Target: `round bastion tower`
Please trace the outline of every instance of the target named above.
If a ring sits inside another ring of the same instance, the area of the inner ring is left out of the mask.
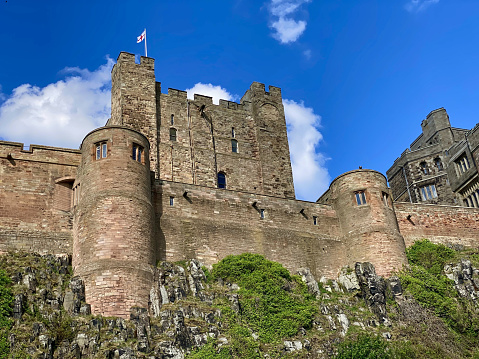
[[[74,185],[73,266],[74,274],[84,279],[86,300],[91,306],[93,314],[129,318],[131,306],[148,307],[149,292],[153,279],[153,266],[155,262],[153,243],[153,231],[154,215],[151,199],[151,188],[149,154],[149,143],[145,136],[134,130],[121,126],[107,126],[92,131],[84,139],[81,146],[82,158]]]
[[[338,214],[349,265],[354,266],[354,262],[370,262],[375,265],[377,275],[388,276],[395,270],[401,269],[403,264],[407,264],[404,239],[400,233],[385,176],[377,171],[365,169],[360,169],[347,172],[337,177],[330,185],[331,201]]]

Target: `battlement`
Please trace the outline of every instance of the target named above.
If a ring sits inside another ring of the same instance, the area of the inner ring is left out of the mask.
[[[117,59],[117,64],[125,64],[136,65],[144,67],[150,70],[154,70],[154,62],[155,62],[154,58],[148,57],[140,56],[140,62],[138,65],[136,62],[136,55],[131,53],[125,52],[120,52],[120,53]]]
[[[13,162],[20,160],[40,162],[70,164],[75,166],[78,164],[81,152],[79,150],[56,147],[39,145],[30,145],[28,149],[25,149],[23,143],[16,142],[0,141],[0,158],[3,158]]]
[[[272,86],[268,86],[269,91],[266,91],[265,84],[257,82],[253,82],[250,87],[245,93],[241,99],[240,103],[247,102],[251,102],[253,97],[257,98],[261,98],[275,102],[282,102],[282,98],[281,89],[278,87]]]
[[[187,92],[182,90],[170,88],[168,88],[168,93],[167,93],[169,96],[181,98],[186,100],[187,98]]]

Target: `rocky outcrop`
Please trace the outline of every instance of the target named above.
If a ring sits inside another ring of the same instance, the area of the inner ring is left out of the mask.
[[[479,300],[479,269],[473,268],[469,260],[462,260],[456,264],[446,264],[444,268],[444,272],[448,278],[454,281],[454,285],[460,296],[471,300],[477,304]]]
[[[70,278],[69,257],[41,256],[26,256],[19,258],[25,266],[10,272],[15,288],[12,316],[16,322],[9,336],[12,353],[37,358],[107,358],[140,359],[185,358],[198,348],[214,343],[216,350],[231,345],[232,338],[228,330],[227,315],[234,313],[239,316],[243,312],[240,289],[236,283],[208,282],[205,271],[197,260],[174,264],[166,262],[160,263],[155,273],[155,283],[150,292],[150,308],[131,308],[130,319],[93,317],[85,300],[85,290],[82,280],[77,277]],[[420,328],[423,322],[428,322],[440,338],[444,330],[444,323],[422,307],[414,299],[404,295],[399,278],[395,277],[385,279],[377,275],[371,263],[357,263],[353,269],[346,268],[341,271],[337,281],[323,279],[317,283],[307,268],[297,272],[317,305],[317,313],[312,320],[312,328],[299,328],[296,335],[279,341],[274,350],[284,356],[296,356],[300,358],[328,358],[335,353],[334,346],[350,333],[351,328],[364,331],[372,331],[387,340],[395,340],[396,328]],[[479,273],[467,260],[445,266],[445,272],[454,283],[461,296],[477,302],[477,278]],[[250,327],[251,340],[259,342],[259,335]],[[284,286],[284,290],[292,290],[290,283]],[[396,304],[388,307],[388,301]]]

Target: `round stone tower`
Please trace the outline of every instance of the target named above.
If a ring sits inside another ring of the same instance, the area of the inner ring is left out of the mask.
[[[141,133],[123,126],[107,126],[92,131],[84,139],[81,146],[82,159],[74,186],[74,211],[73,272],[84,280],[86,300],[91,305],[93,314],[128,318],[131,306],[148,307],[149,290],[153,279],[152,267],[155,263],[153,240],[154,232],[154,213],[151,200],[151,186],[149,156],[149,142]]]
[[[360,169],[344,173],[338,177],[330,184],[331,200],[332,204],[338,215],[349,264],[353,266],[355,262],[372,262],[375,266],[378,275],[388,276],[395,270],[401,269],[403,264],[407,264],[404,239],[400,233],[385,176],[374,170]]]

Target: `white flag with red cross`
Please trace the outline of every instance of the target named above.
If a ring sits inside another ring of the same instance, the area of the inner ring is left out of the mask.
[[[146,29],[145,29],[140,36],[137,37],[137,43],[139,43],[143,41],[144,39],[145,41],[146,35]]]

